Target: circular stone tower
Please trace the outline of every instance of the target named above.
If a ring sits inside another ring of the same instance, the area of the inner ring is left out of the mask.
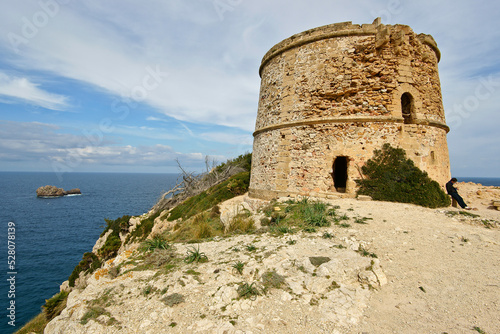
[[[388,143],[395,147],[402,147],[419,168],[427,172],[431,178],[443,184],[450,179],[449,160],[446,135],[449,130],[445,122],[438,70],[440,52],[434,39],[428,35],[414,33],[410,27],[402,25],[383,25],[377,18],[372,24],[354,25],[350,22],[333,24],[305,31],[284,40],[270,49],[264,57],[260,68],[261,86],[253,150],[249,196],[266,199],[290,195],[333,197],[343,194],[353,195],[356,190],[355,180],[361,178],[361,168],[373,155],[373,151]]]

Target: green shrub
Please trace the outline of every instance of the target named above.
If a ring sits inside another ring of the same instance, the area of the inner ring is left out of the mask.
[[[421,206],[433,208],[449,206],[451,202],[449,196],[444,193],[439,184],[428,177],[427,173],[416,167],[411,159],[406,158],[406,154],[404,150],[400,148],[394,148],[385,143],[381,150],[375,150],[374,155],[361,169],[366,178],[357,181],[359,187],[358,194],[371,196],[374,200],[417,204]]]
[[[107,238],[105,243],[98,251],[98,255],[104,260],[110,259],[111,258],[117,255],[117,253],[122,244],[119,236],[118,236],[113,233],[111,233]]]
[[[331,221],[327,218],[332,215],[332,212],[327,209],[329,209],[327,204],[322,202],[309,202],[308,198],[304,198],[296,204],[289,207],[295,218],[304,221],[308,225],[314,227],[326,227],[331,225]]]
[[[101,233],[100,237],[102,237],[110,230],[112,231],[108,236],[103,246],[99,249],[98,254],[101,259],[106,260],[112,257],[116,256],[117,253],[122,244],[120,238],[120,232],[127,232],[129,227],[129,221],[132,216],[125,215],[121,217],[114,220],[109,219],[105,219],[107,224],[105,230]]]
[[[101,237],[105,235],[105,233],[112,229],[114,234],[118,235],[120,231],[128,231],[129,225],[129,221],[131,217],[132,216],[126,215],[123,216],[114,220],[108,219],[106,218],[104,219],[107,224],[106,227],[99,237]]]
[[[251,168],[252,154],[250,153],[246,153],[246,154],[238,156],[237,158],[231,159],[226,162],[221,164],[216,167],[216,171],[219,172],[223,171],[226,167],[230,165],[234,166],[238,166],[246,171],[250,172]]]

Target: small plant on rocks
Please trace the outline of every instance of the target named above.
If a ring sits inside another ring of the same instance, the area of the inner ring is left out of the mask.
[[[323,233],[322,238],[327,239],[331,239],[335,236],[334,235],[328,232],[324,232],[324,235]]]
[[[240,285],[237,290],[237,291],[239,298],[246,298],[255,299],[260,293],[259,289],[255,286],[255,282],[254,282],[250,284],[246,283],[240,284]]]
[[[170,246],[166,240],[161,236],[160,235],[156,235],[151,239],[146,240],[142,245],[142,249],[145,251],[153,251],[156,249],[168,249]]]
[[[187,263],[199,262],[203,263],[208,261],[208,257],[204,253],[199,251],[199,245],[198,248],[190,247],[187,250],[187,255],[184,260]]]
[[[361,246],[359,246],[358,250],[355,252],[358,252],[361,256],[368,257],[377,258],[377,255],[375,253],[371,253],[369,252]]]
[[[257,249],[255,245],[251,244],[246,247],[247,251],[252,252],[256,250]]]
[[[240,261],[236,262],[232,267],[241,275],[243,273],[244,263],[243,263]]]

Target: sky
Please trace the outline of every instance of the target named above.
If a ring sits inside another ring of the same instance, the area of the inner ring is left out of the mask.
[[[87,1],[65,0],[3,0],[0,5],[0,171],[37,171],[54,172],[60,177],[69,172],[140,172],[179,173],[179,162],[186,170],[201,171],[206,168],[206,158],[212,164],[252,151],[260,84],[258,69],[263,56],[272,46],[296,33],[331,23],[351,21],[355,24],[371,23],[380,16],[383,24],[407,24],[417,33],[426,33],[434,37],[442,53],[439,69],[447,123],[451,128],[448,139],[452,175],[457,176],[500,177],[500,55],[500,1],[467,1],[351,0],[295,0],[159,0],[137,1],[127,0]]]

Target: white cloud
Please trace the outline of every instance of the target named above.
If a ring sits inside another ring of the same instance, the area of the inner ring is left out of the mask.
[[[3,162],[38,162],[38,167],[44,166],[48,168],[55,166],[60,170],[69,171],[80,170],[90,166],[126,166],[130,167],[139,166],[176,166],[175,160],[185,161],[186,165],[195,166],[198,170],[203,167],[203,154],[198,152],[190,153],[177,152],[171,147],[167,145],[144,145],[140,146],[124,145],[117,145],[108,139],[104,139],[98,143],[91,141],[83,135],[77,135],[57,132],[61,129],[55,125],[34,122],[26,123],[20,122],[0,121],[0,156]]]
[[[40,84],[33,83],[28,78],[22,77],[13,77],[1,72],[0,73],[0,96],[9,99],[19,100],[37,106],[53,110],[67,110],[69,106],[68,103],[68,97],[48,92],[40,88]],[[13,101],[6,100],[11,103]]]

